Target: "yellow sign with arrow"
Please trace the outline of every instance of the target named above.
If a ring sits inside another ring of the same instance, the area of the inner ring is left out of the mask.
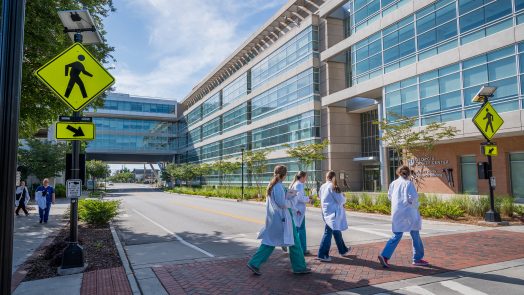
[[[43,82],[74,111],[80,111],[99,95],[109,88],[115,81],[114,77],[106,70],[86,48],[79,43],[76,43],[58,55],[35,72],[35,75]]]
[[[91,122],[56,122],[55,137],[58,140],[81,140],[85,141],[88,140],[95,140],[95,124]]]

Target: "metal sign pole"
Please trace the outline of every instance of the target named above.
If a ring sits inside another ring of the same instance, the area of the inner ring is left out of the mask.
[[[75,268],[85,268],[83,248],[78,243],[78,198],[72,197],[70,203],[70,234],[69,245],[64,251],[61,268],[61,270]],[[72,143],[72,164],[71,175],[73,179],[80,179],[80,167],[79,163],[80,153],[80,141],[75,139]],[[73,112],[73,121],[79,122],[81,117],[80,112]],[[82,35],[78,32],[75,36],[75,41],[81,43],[82,41]]]
[[[0,171],[0,294],[11,294],[13,243],[14,211],[13,213],[17,164],[19,106],[20,105],[23,47],[25,8],[25,0],[2,0],[2,13],[0,55]]]
[[[495,207],[494,192],[494,185],[492,182],[493,172],[492,157],[491,155],[487,155],[488,165],[488,180],[489,190],[490,196],[489,194],[490,204],[490,211],[486,212],[484,217],[485,221],[490,222],[501,222],[501,218],[499,213],[497,212]],[[481,108],[485,106],[489,101],[489,97],[488,96],[484,96],[484,103],[483,103]],[[488,146],[491,142],[488,138],[487,142]]]
[[[489,155],[487,156],[488,162],[488,181],[490,196],[490,209],[489,211],[485,213],[485,221],[490,222],[501,222],[501,218],[500,214],[496,211],[495,207],[494,192],[494,185],[492,182],[493,172],[492,157],[493,156]],[[488,140],[488,144],[490,143]]]

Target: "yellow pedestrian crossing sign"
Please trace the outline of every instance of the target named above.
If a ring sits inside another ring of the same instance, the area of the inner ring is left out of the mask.
[[[504,121],[492,106],[489,102],[485,102],[480,109],[473,118],[473,121],[476,126],[488,141],[492,139],[502,125],[503,125]]]
[[[56,122],[55,137],[58,140],[95,140],[95,124],[91,122]]]
[[[86,48],[79,43],[76,43],[58,55],[35,72],[35,75],[43,82],[71,108],[75,111],[80,111],[95,98],[109,88],[115,81],[114,77],[106,70]]]

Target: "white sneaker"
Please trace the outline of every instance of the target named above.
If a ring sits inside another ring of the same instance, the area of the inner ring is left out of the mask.
[[[342,254],[341,255],[341,256],[346,258],[351,256],[350,253],[352,249],[351,247],[348,247],[348,251],[346,253]]]
[[[327,257],[323,258],[318,257],[317,259],[321,261],[322,262],[330,262],[332,261],[331,257]]]

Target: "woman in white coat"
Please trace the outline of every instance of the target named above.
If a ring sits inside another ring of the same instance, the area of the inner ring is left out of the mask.
[[[334,237],[340,256],[347,257],[351,249],[345,245],[341,232],[348,228],[344,206],[346,199],[337,184],[335,171],[329,171],[326,175],[326,182],[321,187],[319,191],[323,219],[325,223],[325,231],[321,241],[320,247],[318,253],[318,259],[323,262],[330,262],[331,260],[329,254],[332,236]]]
[[[430,265],[427,261],[423,260],[424,254],[424,249],[419,232],[421,229],[421,218],[418,209],[419,205],[418,198],[418,194],[414,185],[409,179],[410,173],[410,168],[406,166],[402,166],[397,169],[398,178],[389,185],[388,197],[391,201],[392,230],[394,234],[387,244],[378,258],[383,267],[389,268],[389,261],[402,237],[404,232],[409,232],[412,238],[413,250],[413,265],[424,266]]]
[[[295,176],[294,180],[290,187],[293,190],[297,192],[297,196],[292,199],[293,203],[293,213],[294,221],[296,226],[300,241],[301,247],[305,256],[310,255],[310,251],[307,250],[306,233],[306,223],[305,218],[306,208],[306,204],[309,203],[310,199],[305,193],[304,184],[307,180],[307,173],[303,171],[299,171]]]
[[[286,193],[286,190],[282,183],[287,174],[287,167],[280,165],[276,165],[274,172],[274,176],[267,188],[266,211],[266,217],[265,226],[261,231],[258,238],[262,240],[261,245],[258,250],[248,263],[247,266],[255,275],[260,275],[260,267],[269,257],[276,246],[289,247],[289,255],[291,262],[293,273],[298,274],[306,274],[311,272],[311,269],[307,267],[294,222],[288,200],[296,197],[296,192]]]

